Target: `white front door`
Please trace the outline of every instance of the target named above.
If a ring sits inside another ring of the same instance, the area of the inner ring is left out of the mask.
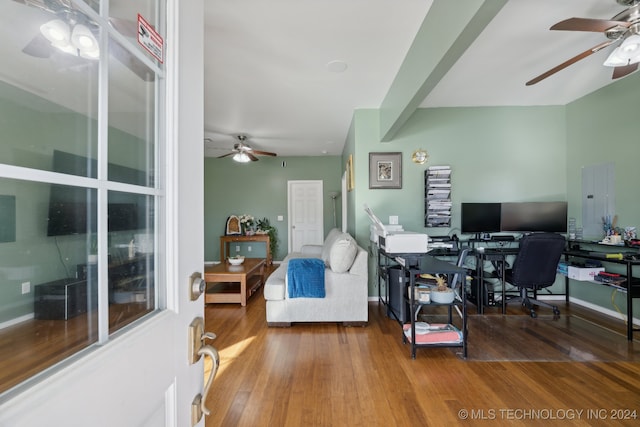
[[[102,345],[94,345],[73,357],[37,384],[24,384],[0,403],[0,426],[7,426],[163,426],[191,426],[191,402],[203,387],[203,360],[191,365],[188,359],[188,331],[192,318],[204,315],[203,297],[191,302],[189,292],[189,278],[192,273],[203,270],[204,249],[203,242],[203,114],[203,60],[203,0],[180,2],[170,0],[168,11],[168,29],[166,39],[166,55],[168,91],[167,150],[160,156],[167,159],[162,168],[163,196],[159,206],[166,206],[166,221],[158,225],[158,246],[159,282],[158,289],[161,309],[128,330],[124,328],[108,338]],[[197,425],[204,425],[204,417]]]
[[[289,234],[289,252],[298,252],[303,245],[308,244],[322,244],[324,239],[323,198],[323,181],[288,181],[288,188]]]

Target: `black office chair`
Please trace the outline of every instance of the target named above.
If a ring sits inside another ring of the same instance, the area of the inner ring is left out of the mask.
[[[534,305],[551,308],[555,316],[559,316],[560,312],[557,306],[545,303],[535,299],[536,292],[541,289],[553,285],[556,279],[557,266],[566,245],[566,239],[561,234],[542,232],[527,234],[520,240],[518,253],[511,269],[505,271],[505,281],[519,288],[520,296],[508,300],[507,302],[520,301],[530,312],[531,317],[537,317]],[[534,294],[534,298],[528,297],[531,290]]]

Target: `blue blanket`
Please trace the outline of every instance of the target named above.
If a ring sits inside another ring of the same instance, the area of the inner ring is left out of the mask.
[[[288,268],[287,272],[288,278],[288,294],[289,298],[307,297],[314,298],[325,298],[325,292],[324,278],[325,268],[325,264],[321,259],[313,258],[295,258],[288,261]]]

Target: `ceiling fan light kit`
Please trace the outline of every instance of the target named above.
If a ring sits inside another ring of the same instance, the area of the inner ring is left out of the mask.
[[[42,25],[40,30],[44,37],[51,42],[52,46],[66,53],[90,59],[99,59],[99,49],[97,40],[91,31],[84,24],[76,23],[75,25],[67,23],[60,19],[54,19]]]
[[[550,28],[552,30],[602,32],[609,40],[599,44],[579,54],[533,79],[526,83],[527,86],[535,84],[571,65],[621,40],[623,41],[612,51],[603,64],[605,66],[614,68],[612,78],[617,79],[637,71],[640,60],[640,0],[616,0],[618,4],[629,6],[626,10],[616,15],[610,20],[583,18],[570,18],[557,23]]]
[[[275,153],[257,150],[246,144],[247,135],[236,135],[235,137],[238,141],[234,146],[232,152],[226,154],[218,157],[218,158],[222,158],[232,156],[232,160],[241,163],[246,163],[260,160],[256,156],[260,155],[273,156],[277,156],[277,154]],[[211,143],[211,138],[204,138],[206,143],[208,139]]]

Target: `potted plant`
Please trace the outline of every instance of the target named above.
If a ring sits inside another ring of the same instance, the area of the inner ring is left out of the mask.
[[[277,253],[278,247],[278,243],[277,228],[270,225],[269,219],[265,217],[265,218],[261,219],[257,221],[258,232],[270,235],[269,238],[271,257],[275,258]]]
[[[432,289],[431,294],[431,301],[437,303],[448,304],[452,303],[455,299],[455,294],[453,289],[449,287],[444,277],[439,275],[435,278],[437,286]]]

